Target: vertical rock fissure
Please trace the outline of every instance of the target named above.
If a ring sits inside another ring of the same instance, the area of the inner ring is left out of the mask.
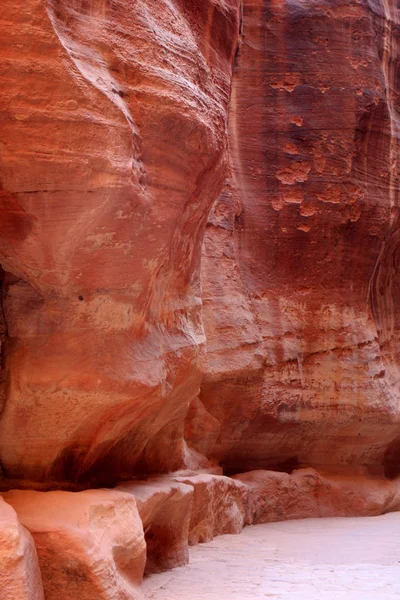
[[[203,273],[203,262],[205,257],[206,239],[205,229],[213,220],[213,212],[215,207],[217,207],[224,193],[225,187],[232,176],[231,167],[231,158],[229,149],[230,143],[230,121],[232,114],[232,103],[234,103],[234,80],[236,67],[242,41],[243,27],[243,0],[238,0],[237,5],[237,19],[235,36],[230,57],[230,81],[226,107],[225,151],[227,159],[227,165],[222,188],[213,200],[207,213],[205,227],[204,226],[201,247],[202,247],[201,256],[200,273]],[[185,420],[185,441],[191,452],[197,453],[197,461],[202,456],[206,455],[208,460],[215,441],[208,443],[204,441],[204,432],[197,432],[198,438],[193,432],[201,422],[201,429],[206,422],[213,431],[216,438],[220,427],[218,420],[211,413],[202,401],[202,388],[205,378],[205,371],[203,370],[203,377],[197,397],[190,403]],[[203,276],[200,274],[200,284],[202,289],[203,303],[202,321],[204,325],[204,309]],[[207,337],[206,327],[204,330],[205,337]]]

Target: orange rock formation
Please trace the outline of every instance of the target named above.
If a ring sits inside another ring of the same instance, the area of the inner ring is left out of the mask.
[[[399,248],[399,14],[395,0],[285,1],[231,0],[6,0],[0,15],[0,295],[0,487],[0,539],[7,551],[0,553],[0,588],[20,600],[56,600],[65,589],[72,599],[139,600],[142,575],[187,562],[189,546],[222,533],[239,533],[244,525],[289,518],[378,514],[400,508]]]
[[[3,309],[7,331],[3,345],[5,391],[0,426],[0,459],[7,477],[43,481],[97,481],[105,483],[140,472],[163,472],[179,467],[184,460],[183,424],[189,401],[197,396],[201,375],[199,361],[204,341],[201,310],[199,271],[203,233],[209,210],[225,177],[227,116],[233,56],[236,49],[239,13],[236,0],[158,1],[149,0],[106,2],[7,0],[1,16],[2,62],[2,132],[0,260],[3,270]]]

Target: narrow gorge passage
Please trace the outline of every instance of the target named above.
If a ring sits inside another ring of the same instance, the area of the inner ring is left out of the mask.
[[[378,517],[352,518],[306,519],[259,525],[247,528],[238,536],[223,535],[211,542],[192,548],[190,564],[162,574],[152,576],[145,580],[143,590],[147,600],[231,600],[235,599],[246,600],[267,598],[271,600],[393,600],[400,598],[400,511]]]
[[[400,148],[400,0],[4,0],[0,14],[0,600],[242,600],[262,598],[285,600],[400,599]]]

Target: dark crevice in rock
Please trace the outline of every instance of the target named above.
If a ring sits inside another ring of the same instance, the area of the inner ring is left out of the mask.
[[[241,45],[243,41],[243,1],[242,3],[241,1],[239,10],[240,12],[240,17],[239,24],[237,41],[235,50],[234,55],[232,67],[232,79],[233,80],[235,69],[236,68],[239,54]],[[231,88],[232,86],[232,82],[231,80]]]
[[[260,470],[264,471],[285,473],[290,474],[294,471],[300,468],[309,468],[308,465],[301,465],[297,456],[291,456],[281,461],[271,459],[271,461],[265,460],[254,466],[254,470]],[[243,468],[237,468],[231,463],[221,464],[225,476],[231,477],[240,474],[249,470],[246,466],[242,464]]]
[[[400,438],[397,438],[389,445],[384,458],[384,474],[386,478],[392,479],[398,477],[400,474]]]
[[[3,304],[5,291],[4,288],[5,273],[4,269],[0,266],[0,415],[4,407],[5,399],[5,389],[6,383],[5,379],[6,359],[6,347],[8,336],[7,324]]]

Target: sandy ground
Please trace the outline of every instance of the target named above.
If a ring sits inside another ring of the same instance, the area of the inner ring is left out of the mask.
[[[309,519],[274,523],[246,528],[241,535],[227,535],[216,538],[213,542],[192,548],[190,564],[159,575],[155,575],[145,580],[143,590],[146,598],[157,600],[241,600],[254,599],[293,600],[400,600],[400,512],[377,517],[354,518]]]

